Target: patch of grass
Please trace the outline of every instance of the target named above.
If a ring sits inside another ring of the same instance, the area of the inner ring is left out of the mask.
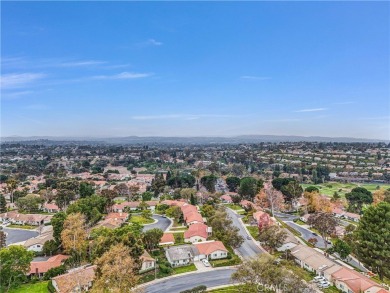
[[[337,192],[343,199],[345,196],[345,194],[350,192],[353,188],[358,187],[363,187],[372,192],[374,192],[378,186],[381,188],[386,189],[390,188],[390,185],[386,184],[361,184],[347,183],[331,182],[327,182],[327,183],[315,185],[313,184],[301,184],[303,189],[304,189],[309,186],[313,186],[317,187],[320,191],[320,193],[331,197],[333,196],[334,192]]]
[[[47,288],[48,284],[48,281],[43,281],[45,282],[39,282],[32,284],[33,283],[25,284],[21,285],[19,288],[13,289],[10,290],[9,293],[26,293],[24,292],[33,293],[47,293],[49,292]]]
[[[173,235],[175,240],[175,244],[184,244],[184,233],[182,232],[177,232],[179,233],[174,233]]]
[[[237,211],[242,210],[244,210],[242,207],[236,204],[226,204],[226,206],[233,210]]]
[[[11,224],[6,227],[8,228],[16,228],[30,230],[36,229],[39,227],[35,226],[27,225],[21,225]]]
[[[306,225],[306,223],[298,219],[297,221],[293,221],[297,224],[300,225]]]
[[[213,260],[209,260],[210,264],[214,267],[220,267],[237,265],[241,263],[242,262],[240,258],[236,255],[231,247],[227,247],[228,251],[228,257],[223,259]]]
[[[343,292],[334,286],[331,286],[331,287],[324,289],[322,289],[323,292],[328,293],[339,293]]]
[[[247,228],[253,238],[258,239],[259,235],[259,231],[258,227],[254,226],[247,226]]]
[[[248,292],[243,290],[245,289],[244,287],[246,286],[240,285],[236,285],[238,286],[230,286],[218,289],[216,289],[208,291],[206,292],[219,293],[233,293]]]
[[[154,223],[154,220],[152,219],[148,219],[143,217],[139,215],[135,215],[131,216],[131,217],[129,222],[132,223],[136,223],[141,224],[141,225]]]
[[[186,226],[182,226],[180,227],[171,227],[171,229],[169,230],[174,231],[184,231],[188,230],[188,227]]]
[[[179,274],[195,271],[197,270],[196,266],[193,264],[189,264],[191,265],[179,267],[173,268],[174,275],[175,274]]]
[[[285,268],[290,270],[295,274],[302,279],[303,279],[308,282],[312,280],[315,276],[316,274],[312,272],[310,272],[300,267],[293,262],[291,261],[283,261],[282,264],[283,264]]]

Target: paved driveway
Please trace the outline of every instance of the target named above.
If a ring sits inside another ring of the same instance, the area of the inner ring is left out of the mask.
[[[38,236],[39,233],[35,231],[18,229],[4,228],[3,229],[3,230],[6,234],[7,232],[6,245],[7,245],[19,242],[25,241],[31,238]]]
[[[165,217],[158,215],[152,215],[153,219],[157,220],[157,222],[149,225],[145,225],[143,228],[143,231],[147,231],[152,229],[155,228],[162,229],[160,230],[164,231],[170,226],[171,222],[171,220]]]

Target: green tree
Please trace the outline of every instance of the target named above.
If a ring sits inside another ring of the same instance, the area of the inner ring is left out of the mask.
[[[385,277],[390,278],[390,203],[383,202],[378,204],[377,206],[371,206],[366,209],[363,216],[360,220],[357,228],[354,234],[356,238],[354,251],[358,256],[360,261],[373,272],[378,274],[381,280]]]
[[[171,206],[173,207],[168,208],[165,213],[167,217],[176,219],[178,221],[182,216],[182,212],[180,208],[181,207],[175,206]]]
[[[305,188],[305,192],[311,192],[309,193],[314,192],[320,193],[318,192],[320,192],[318,188],[314,186],[309,186]]]
[[[308,219],[307,223],[317,229],[320,233],[324,241],[325,245],[325,249],[327,249],[327,245],[328,245],[327,241],[330,236],[334,234],[336,230],[336,226],[338,225],[338,220],[331,213],[317,212],[315,213],[310,215]]]
[[[154,196],[156,197],[161,193],[163,192],[166,184],[166,182],[164,179],[163,174],[156,174],[151,186],[151,190],[154,191]]]
[[[49,240],[45,242],[43,246],[43,250],[42,250],[45,255],[49,255],[51,256],[56,253],[58,249],[58,245],[56,241],[54,240]]]
[[[245,177],[240,180],[239,194],[245,198],[251,201],[253,201],[254,198],[256,194],[258,194],[260,190],[263,186],[263,181],[261,180],[256,180],[255,178],[251,177]]]
[[[88,197],[79,199],[74,203],[70,205],[67,209],[67,214],[76,213],[82,213],[86,218],[88,224],[92,225],[98,222],[102,217],[103,212],[104,214],[107,199],[103,197],[97,195],[93,195]]]
[[[196,205],[197,203],[195,198],[193,194],[191,193],[190,199],[190,203],[193,205]]]
[[[15,288],[17,287],[26,280],[26,275],[30,269],[30,263],[33,259],[34,253],[26,250],[23,246],[13,245],[6,248],[0,249],[0,287],[1,291],[8,292],[11,288]]]
[[[41,204],[43,204],[44,200],[37,195],[35,194],[29,194],[24,197],[19,198],[16,202],[16,204],[20,211],[25,212],[36,212],[38,211]]]
[[[0,227],[0,249],[4,247],[6,247],[6,236],[5,232],[4,232],[2,227]]]
[[[153,195],[153,193],[151,192],[147,192],[149,191],[142,193],[142,201],[150,201],[152,199]]]
[[[3,213],[7,212],[6,200],[4,196],[5,195],[0,194],[0,213]]]
[[[230,192],[237,192],[237,188],[239,187],[240,183],[240,178],[233,176],[226,178],[226,183]]]
[[[295,180],[291,180],[287,185],[283,185],[281,188],[281,191],[284,197],[286,203],[291,204],[289,205],[294,206],[295,202],[300,198],[303,192],[303,190],[299,183]]]
[[[83,198],[88,197],[94,194],[94,190],[93,185],[87,182],[81,182],[79,188],[79,193],[81,198]]]
[[[8,178],[6,181],[7,186],[7,190],[8,190],[10,194],[11,202],[12,204],[14,201],[14,192],[16,188],[18,185],[18,181],[16,179],[12,178]]]
[[[57,192],[55,199],[55,201],[57,205],[61,210],[65,210],[68,205],[69,205],[70,201],[74,199],[75,197],[75,192],[71,190],[65,189],[58,189]]]
[[[275,249],[283,245],[283,243],[287,236],[287,233],[276,225],[270,225],[265,227],[259,231],[259,238],[258,240],[266,246],[270,248],[271,252]]]
[[[59,212],[55,214],[51,220],[51,223],[53,227],[53,236],[57,244],[60,244],[61,242],[61,233],[63,229],[64,222],[66,218],[66,213],[64,212]]]
[[[331,253],[336,253],[343,259],[347,258],[349,254],[350,254],[352,250],[350,246],[345,242],[339,239],[336,239],[335,243],[333,245],[328,251]]]
[[[152,217],[152,212],[150,210],[146,209],[145,209],[141,211],[142,218],[143,217],[146,219],[151,219]]]
[[[201,183],[209,192],[214,193],[215,193],[215,185],[217,181],[218,177],[214,176],[216,175],[210,174],[212,175],[203,176],[201,179]]]
[[[143,241],[147,249],[149,249],[149,250],[157,248],[160,240],[163,235],[163,231],[161,229],[155,228],[145,232],[143,237]]]
[[[365,204],[369,204],[373,203],[373,197],[371,192],[366,189],[362,187],[356,187],[352,189],[350,193],[348,193],[345,195],[349,205],[348,210],[355,213],[361,213],[363,205]]]

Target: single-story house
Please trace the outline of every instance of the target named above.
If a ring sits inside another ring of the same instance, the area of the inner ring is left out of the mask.
[[[384,289],[377,283],[373,281],[361,274],[356,271],[343,267],[331,274],[332,280],[337,288],[343,292],[348,293],[370,293],[389,292]]]
[[[159,245],[172,245],[176,242],[175,241],[173,233],[164,233],[161,239],[160,240]]]
[[[128,209],[128,210],[132,211],[136,211],[141,203],[140,201],[126,202],[128,201],[118,204],[114,204],[112,208],[113,212],[117,213],[121,213]],[[158,201],[146,201],[144,202],[148,205],[147,209],[154,211],[156,206],[158,203]]]
[[[184,232],[184,241],[194,243],[202,241],[206,241],[209,235],[210,237],[212,229],[212,228],[202,223],[198,223],[190,225],[188,230]]]
[[[129,214],[128,213],[120,212],[118,213],[109,213],[106,217],[105,215],[105,219],[117,219],[123,221],[121,222],[126,222],[129,216]]]
[[[51,219],[53,216],[52,215],[30,214],[23,214],[13,211],[9,212],[8,212],[0,214],[0,221],[8,221],[12,223],[12,224],[23,225],[32,225],[37,226],[50,223]]]
[[[224,203],[231,203],[233,202],[231,196],[226,194],[224,196],[223,194],[220,198],[223,204]]]
[[[140,271],[141,272],[145,272],[155,268],[156,264],[156,260],[150,256],[150,254],[145,250],[143,254],[140,256],[141,262],[142,260],[142,265]]]
[[[302,268],[320,275],[322,271],[323,271],[337,264],[326,257],[316,250],[306,246],[300,244],[291,249],[291,254],[294,256],[295,260]]]
[[[51,226],[45,226],[42,230],[40,235],[37,236],[29,239],[24,242],[23,245],[28,251],[41,252],[43,249],[44,243],[50,240],[54,240],[53,233],[53,227]]]
[[[204,242],[201,242],[192,244],[197,248],[197,249],[199,253],[199,258],[200,260],[205,258],[209,260],[219,259],[226,258],[228,254],[228,251],[224,245],[221,241],[208,241]]]
[[[191,225],[199,223],[204,223],[205,221],[199,212],[191,212],[185,215],[184,214],[184,219],[187,225]]]
[[[50,269],[58,267],[70,256],[68,256],[60,254],[50,257],[48,260],[44,261],[34,261],[30,263],[30,268],[29,275],[33,275],[40,278]]]
[[[287,236],[283,242],[283,245],[277,248],[277,251],[282,252],[287,251],[285,250],[290,250],[290,251],[299,244],[299,242],[295,237],[289,230],[285,229],[284,228],[285,232],[286,230]]]
[[[52,283],[57,293],[65,293],[87,291],[92,287],[93,280],[95,279],[95,271],[98,266],[94,265],[92,266],[84,266],[70,270],[68,273],[54,277],[52,279]]]
[[[166,250],[166,256],[168,261],[171,265],[173,267],[188,265],[199,259],[198,257],[199,253],[198,249],[193,245],[182,245],[178,246],[174,246],[167,249]]]
[[[348,212],[345,212],[344,214],[344,218],[345,218],[351,221],[358,222],[360,221],[361,216],[357,214]]]
[[[56,213],[60,211],[60,209],[56,204],[52,203],[45,203],[42,208],[43,211],[45,212],[52,213]]]
[[[299,218],[302,222],[306,223],[308,220],[310,216],[310,214],[306,214],[304,215]]]

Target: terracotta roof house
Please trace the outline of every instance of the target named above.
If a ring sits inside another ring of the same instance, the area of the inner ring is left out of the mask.
[[[52,203],[45,203],[43,206],[43,211],[50,213],[55,213],[60,211],[59,207],[56,204]]]
[[[184,232],[184,238],[185,242],[189,242],[194,243],[202,241],[206,241],[208,237],[211,233],[211,228],[206,225],[202,223],[196,223],[191,225],[190,225],[188,230]]]
[[[353,270],[348,269],[343,267],[331,275],[335,286],[343,292],[354,293],[376,293],[384,290],[379,284],[373,281],[361,274]],[[385,290],[384,292],[389,292]]]
[[[212,259],[217,259],[226,258],[228,253],[228,251],[221,241],[206,241],[208,242],[204,242],[194,243],[194,245],[197,249],[199,252],[199,259],[203,259],[204,258],[214,260]]]
[[[170,245],[174,244],[175,240],[173,234],[174,233],[164,233],[159,243],[159,245]]]
[[[92,287],[93,281],[95,277],[96,264],[92,266],[85,266],[74,269],[65,274],[57,276],[52,278],[52,283],[57,293],[65,293],[85,291]]]
[[[151,257],[149,253],[145,250],[143,254],[140,256],[141,262],[142,260],[142,265],[140,271],[141,272],[145,272],[155,268],[156,263],[155,259]]]
[[[0,220],[3,221],[7,220],[14,224],[23,225],[33,225],[38,226],[44,224],[50,223],[51,219],[53,216],[52,215],[30,214],[22,214],[17,212],[11,211],[13,212],[9,212],[1,214],[0,215]]]
[[[204,223],[204,220],[200,213],[196,211],[197,212],[191,212],[184,215],[184,219],[187,225],[190,225],[198,223]]]
[[[124,222],[128,219],[129,215],[128,213],[118,212],[120,213],[109,213],[106,217],[105,215],[105,219],[115,219],[122,220]]]
[[[38,277],[41,277],[50,269],[60,266],[69,256],[68,256],[60,254],[50,257],[48,260],[44,261],[34,261],[30,263],[30,268],[29,275],[34,275]]]
[[[232,203],[232,199],[230,195],[224,194],[226,195],[222,195],[220,198],[223,203]]]

